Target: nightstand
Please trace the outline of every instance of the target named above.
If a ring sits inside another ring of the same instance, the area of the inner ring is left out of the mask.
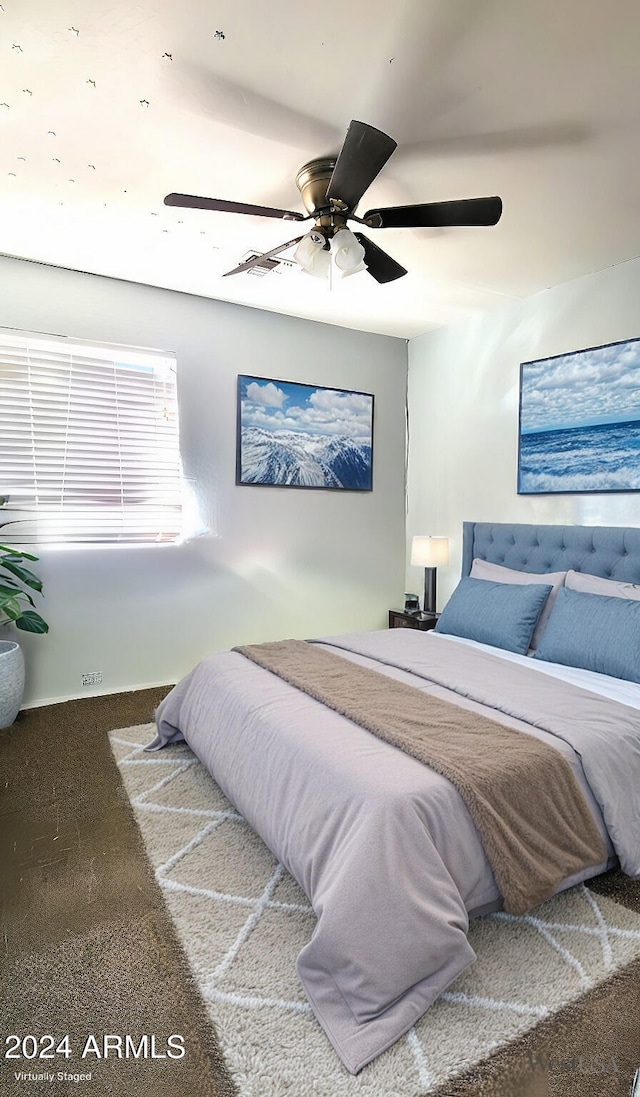
[[[397,610],[389,610],[389,628],[410,628],[425,631],[434,629],[440,614],[410,614]]]

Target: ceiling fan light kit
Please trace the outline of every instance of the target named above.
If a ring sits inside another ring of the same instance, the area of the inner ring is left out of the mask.
[[[496,225],[502,213],[502,201],[498,196],[373,209],[369,210],[361,217],[354,212],[363,195],[382,169],[397,146],[392,138],[368,124],[352,120],[338,156],[320,158],[310,161],[299,170],[295,180],[307,214],[244,203],[172,193],[164,198],[165,205],[204,209],[297,221],[314,220],[314,228],[309,232],[239,264],[224,276],[243,272],[296,245],[294,259],[306,273],[326,279],[335,268],[343,277],[366,269],[379,284],[389,282],[406,275],[406,269],[361,232],[352,233],[346,225],[350,219],[370,229],[475,226]]]
[[[331,235],[327,229],[313,229],[302,238],[293,255],[293,260],[300,265],[303,271],[314,276],[331,280],[334,272],[343,278],[365,269],[365,250],[353,233],[346,226],[334,230]]]

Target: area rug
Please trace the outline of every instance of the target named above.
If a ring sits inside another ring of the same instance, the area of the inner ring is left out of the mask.
[[[185,743],[151,754],[142,753],[156,729],[150,724],[112,732],[110,739],[149,857],[218,1036],[219,1042],[240,1097],[299,1097],[350,1097],[367,1094],[389,1097],[429,1097],[474,1067],[600,985],[640,957],[640,914],[587,886],[576,887],[521,917],[498,913],[472,923],[469,936],[478,959],[401,1040],[354,1078],[344,1069],[313,1015],[295,970],[295,958],[314,930],[315,917],[305,895],[228,801]],[[550,1061],[531,1060],[531,1071],[554,1069]],[[619,1073],[614,1059],[598,1069]]]

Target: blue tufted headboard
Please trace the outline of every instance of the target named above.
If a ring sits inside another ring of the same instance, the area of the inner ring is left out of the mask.
[[[525,572],[544,573],[571,569],[603,577],[640,584],[640,528],[594,526],[536,525],[477,522],[463,522],[463,545],[462,576],[469,575],[473,558],[478,558]]]

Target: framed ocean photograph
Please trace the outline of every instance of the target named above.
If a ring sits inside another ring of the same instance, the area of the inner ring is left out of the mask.
[[[373,429],[374,398],[372,394],[240,374],[238,378],[236,484],[355,491],[372,491]]]
[[[518,494],[535,494],[640,491],[640,339],[631,339],[521,364],[520,375],[518,474]]]

